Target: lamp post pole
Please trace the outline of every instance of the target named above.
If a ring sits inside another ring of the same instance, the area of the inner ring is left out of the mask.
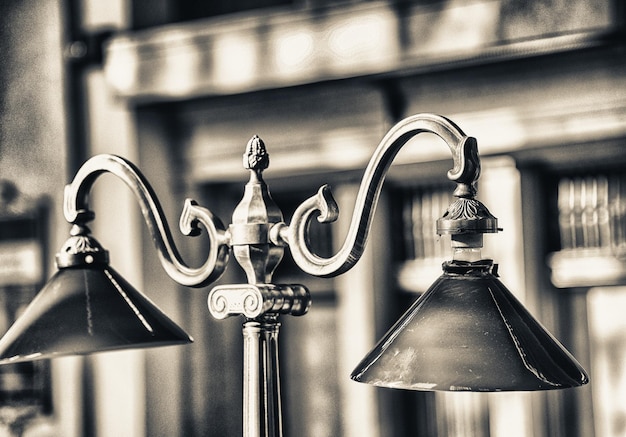
[[[273,244],[277,236],[273,235],[280,224],[284,224],[282,212],[274,202],[262,177],[262,172],[269,164],[269,156],[261,139],[255,136],[249,141],[243,159],[244,167],[250,171],[250,179],[245,188],[243,198],[233,213],[232,222],[228,230],[231,248],[236,260],[246,273],[248,284],[217,286],[209,293],[208,306],[211,314],[218,319],[241,314],[246,318],[243,328],[244,346],[244,382],[243,437],[282,437],[282,421],[278,351],[278,338],[280,326],[278,319],[279,314],[304,315],[308,309],[311,295],[303,285],[272,285],[272,274],[284,255],[284,244]]]

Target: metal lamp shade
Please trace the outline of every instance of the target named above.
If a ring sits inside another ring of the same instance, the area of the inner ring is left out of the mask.
[[[476,263],[453,262],[444,264],[444,273],[412,306],[363,360],[353,372],[352,379],[380,386],[416,390],[473,391],[545,390],[579,386],[588,382],[588,377],[581,366],[560,343],[540,325],[493,273],[491,261],[482,260]]]
[[[165,315],[148,299],[135,289],[115,271],[106,265],[97,265],[90,267],[62,268],[50,280],[0,341],[0,364],[29,361],[66,355],[73,355],[120,349],[148,347],[192,343],[191,337]]]

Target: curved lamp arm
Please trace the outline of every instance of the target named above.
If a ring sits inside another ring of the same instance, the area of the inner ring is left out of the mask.
[[[206,229],[210,243],[208,258],[203,265],[197,268],[189,267],[183,262],[174,242],[161,206],[153,190],[138,168],[125,159],[114,155],[102,154],[91,158],[79,169],[72,182],[65,187],[64,214],[68,222],[81,225],[93,219],[95,214],[88,207],[89,194],[96,179],[102,174],[107,172],[113,174],[125,182],[131,189],[140,204],[142,213],[164,269],[171,278],[182,285],[193,287],[202,287],[216,280],[222,273],[228,260],[228,240],[223,223],[207,209],[199,206],[191,199],[186,199],[179,223],[180,231],[186,236],[197,236],[202,232],[197,223],[202,223]]]
[[[438,135],[449,146],[453,159],[453,168],[447,173],[448,179],[458,183],[454,195],[461,198],[473,198],[476,193],[475,185],[480,173],[480,164],[475,138],[466,136],[453,122],[444,117],[431,114],[419,114],[407,118],[392,127],[376,149],[366,169],[360,186],[350,227],[344,243],[338,253],[329,258],[322,258],[309,250],[306,235],[308,222],[314,213],[319,213],[318,222],[327,223],[337,220],[338,208],[327,185],[322,186],[316,195],[303,202],[295,211],[290,226],[282,228],[279,236],[289,244],[293,259],[302,270],[315,276],[330,277],[339,275],[350,269],[360,258],[364,250],[372,219],[386,174],[393,160],[402,147],[412,138],[418,134],[428,132]]]

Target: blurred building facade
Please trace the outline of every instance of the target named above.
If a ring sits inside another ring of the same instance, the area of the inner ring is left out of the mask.
[[[439,274],[441,261],[449,258],[448,242],[435,236],[434,221],[445,209],[451,188],[444,177],[451,162],[445,146],[433,138],[419,136],[399,154],[387,179],[366,255],[352,271],[338,278],[320,280],[300,273],[286,259],[276,275],[277,282],[300,282],[312,289],[313,305],[306,317],[284,319],[280,342],[286,435],[364,437],[410,436],[551,437],[626,436],[626,403],[621,399],[626,372],[626,331],[621,315],[625,307],[626,181],[620,172],[626,160],[626,68],[625,11],[621,1],[577,0],[435,0],[391,1],[243,0],[218,2],[123,0],[108,2],[69,0],[3,3],[2,45],[6,51],[0,73],[3,95],[0,168],[18,182],[25,170],[35,185],[24,190],[59,198],[63,185],[84,158],[97,153],[119,153],[136,162],[155,188],[171,223],[176,222],[184,197],[193,197],[228,223],[247,177],[240,160],[248,139],[257,133],[266,143],[272,161],[266,175],[272,194],[287,216],[323,183],[331,183],[342,213],[336,226],[313,229],[315,248],[327,253],[343,241],[362,171],[379,140],[396,121],[413,113],[434,112],[450,117],[468,134],[477,137],[484,167],[478,194],[498,218],[505,232],[487,238],[483,254],[499,263],[502,280],[590,372],[592,383],[579,389],[545,393],[450,394],[394,391],[358,385],[348,379],[351,369],[406,307]],[[240,320],[212,321],[206,307],[206,291],[177,287],[162,271],[133,199],[124,187],[105,180],[95,194],[94,234],[111,253],[113,265],[195,337],[194,345],[63,360],[53,364],[52,431],[65,436],[220,436],[241,434],[242,362]],[[202,259],[203,241],[189,243],[179,238],[186,259]],[[243,276],[233,263],[219,282],[242,281]],[[29,89],[37,98],[18,106],[15,89]],[[59,247],[65,236],[57,217],[52,249]],[[33,114],[27,136],[16,114]],[[33,162],[17,145],[32,144]],[[21,74],[32,67],[43,70],[31,79]]]

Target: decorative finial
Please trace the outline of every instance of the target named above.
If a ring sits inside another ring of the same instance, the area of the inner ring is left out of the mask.
[[[247,144],[246,151],[243,156],[243,167],[249,170],[261,171],[269,167],[269,155],[266,150],[264,142],[258,135],[254,135]]]

